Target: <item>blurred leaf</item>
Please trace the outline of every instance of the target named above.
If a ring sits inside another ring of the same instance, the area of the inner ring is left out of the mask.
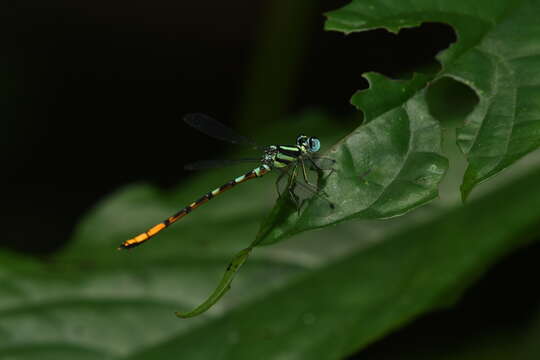
[[[191,309],[211,292],[237,249],[245,248],[256,231],[256,221],[270,206],[275,195],[271,177],[235,189],[236,195],[214,199],[212,206],[202,208],[136,251],[120,252],[114,250],[119,242],[168,215],[198,191],[204,192],[227,174],[234,177],[235,169],[224,169],[194,179],[175,191],[162,193],[143,185],[127,188],[100,204],[79,227],[74,244],[53,263],[38,265],[5,254],[0,273],[0,358],[17,355],[17,359],[52,358],[118,359],[223,358],[341,358],[426,311],[446,304],[502,254],[521,244],[524,239],[514,237],[540,218],[540,193],[532,190],[540,175],[538,171],[525,177],[518,183],[502,188],[494,195],[447,214],[444,207],[434,204],[390,222],[348,222],[338,227],[304,234],[292,240],[254,251],[233,284],[233,290],[206,314],[189,320],[178,319],[173,312]],[[426,224],[416,229],[402,233],[416,224]],[[439,219],[429,222],[437,214],[443,214]]]
[[[176,319],[173,312],[187,310],[200,302],[216,284],[234,253],[249,244],[250,234],[256,233],[256,222],[271,204],[275,194],[271,177],[235,189],[236,195],[214,199],[212,206],[203,207],[136,251],[120,252],[115,250],[118,243],[173,212],[196,192],[203,192],[237,172],[232,168],[199,176],[175,191],[162,193],[143,185],[127,188],[100,204],[79,227],[74,244],[52,264],[40,266],[5,254],[2,263],[0,297],[0,356],[15,356],[19,359],[48,358],[85,358],[89,359],[148,358],[276,358],[286,353],[293,358],[307,358],[316,351],[321,353],[313,358],[338,358],[364,345],[426,310],[446,304],[498,256],[519,244],[514,235],[523,231],[537,214],[539,193],[530,190],[540,174],[527,175],[520,183],[499,190],[497,195],[478,204],[473,201],[462,214],[458,209],[429,224],[431,218],[446,211],[440,204],[434,204],[389,222],[349,222],[338,227],[304,234],[292,240],[254,251],[244,271],[236,277],[232,291],[205,315],[187,320]],[[428,224],[421,228],[402,233],[416,224]]]
[[[431,222],[362,251],[354,251],[291,282],[285,287],[205,325],[134,357],[134,359],[155,359],[164,354],[192,359],[224,358],[245,359],[259,358],[318,359],[338,359],[362,347],[391,330],[409,321],[419,314],[438,306],[453,289],[460,289],[506,252],[524,243],[527,239],[515,236],[524,232],[540,220],[540,191],[529,191],[540,179],[540,170],[529,176],[463,208],[454,210]],[[470,227],[473,218],[475,227]]]
[[[28,353],[36,343],[35,351],[46,356],[50,348],[56,354],[63,348],[97,354],[94,358],[168,359],[178,357],[189,359],[228,358],[298,358],[337,359],[362,347],[420,314],[440,305],[453,288],[459,291],[499,257],[527,240],[516,236],[540,220],[540,192],[531,190],[540,179],[539,170],[490,196],[448,213],[422,226],[368,245],[364,240],[370,236],[368,232],[343,225],[331,232],[336,240],[329,246],[329,233],[310,234],[301,244],[291,241],[267,249],[246,265],[249,269],[238,277],[234,290],[207,315],[187,321],[179,320],[171,314],[183,304],[193,303],[213,285],[222,270],[224,260],[215,256],[225,245],[220,237],[213,236],[211,248],[200,243],[208,234],[219,233],[227,240],[241,229],[254,230],[252,225],[241,222],[215,223],[211,214],[194,218],[195,224],[186,224],[181,231],[172,231],[145,248],[164,248],[159,258],[146,252],[116,253],[117,262],[96,258],[97,265],[46,267],[40,271],[25,272],[2,269],[0,330],[3,334],[0,355],[24,347]],[[111,208],[134,206],[127,199],[145,190],[139,186],[108,202],[93,216],[105,220]],[[244,216],[254,209],[242,209],[239,215]],[[390,226],[381,223],[382,235]],[[184,234],[181,245],[174,237]]]
[[[540,2],[535,0],[525,1],[493,1],[489,0],[436,2],[429,0],[384,3],[373,0],[353,0],[350,4],[338,10],[328,13],[327,29],[342,31],[348,33],[384,27],[393,33],[405,27],[416,26],[425,21],[449,23],[456,30],[458,41],[438,57],[444,69],[436,78],[451,77],[471,87],[479,97],[479,104],[466,120],[465,126],[458,131],[458,144],[466,155],[469,163],[461,188],[464,201],[476,185],[496,174],[539,146],[540,142],[540,71],[540,24],[536,16],[540,11]]]

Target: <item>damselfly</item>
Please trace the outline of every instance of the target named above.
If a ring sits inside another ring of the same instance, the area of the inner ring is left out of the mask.
[[[302,135],[297,136],[296,145],[270,145],[263,148],[259,147],[251,140],[236,133],[221,123],[206,115],[197,113],[185,115],[184,121],[191,126],[211,137],[237,144],[246,144],[264,151],[261,159],[244,159],[228,161],[203,161],[186,166],[189,170],[215,167],[227,163],[233,163],[247,161],[259,161],[259,166],[211,191],[153,227],[142,233],[122,243],[118,249],[128,249],[140,245],[206,202],[239,184],[249,180],[261,177],[273,170],[277,170],[280,174],[276,182],[278,189],[278,195],[280,194],[279,185],[284,176],[288,175],[287,189],[290,197],[295,202],[297,207],[302,207],[294,190],[297,185],[311,193],[326,200],[330,206],[334,207],[324,194],[318,191],[317,186],[309,182],[306,167],[320,171],[327,170],[334,171],[322,165],[321,159],[325,159],[333,164],[333,160],[321,157],[316,158],[313,154],[320,150],[321,143],[318,137]],[[305,183],[295,181],[300,170],[301,170]]]

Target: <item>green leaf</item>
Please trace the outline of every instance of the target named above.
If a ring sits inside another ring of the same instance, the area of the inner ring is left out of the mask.
[[[401,107],[407,101],[419,91],[423,89],[433,77],[433,75],[414,73],[411,80],[391,80],[381,74],[370,72],[362,76],[368,81],[369,87],[367,90],[358,91],[352,97],[351,102],[354,106],[363,112],[366,122],[372,121],[383,114],[395,108]]]
[[[354,100],[359,104],[372,104],[371,111],[366,113],[366,124],[358,128],[330,149],[325,155],[336,160],[334,171],[322,179],[318,186],[336,206],[332,208],[321,197],[312,197],[302,209],[300,213],[285,202],[278,202],[263,225],[253,245],[273,243],[303,231],[323,227],[354,218],[372,219],[393,217],[402,214],[431,200],[437,196],[437,188],[447,168],[447,161],[440,153],[441,130],[438,122],[429,115],[422,91],[404,103],[383,113],[381,104],[388,98],[386,106],[394,106],[406,94],[411,94],[427,79],[422,75],[407,81],[395,81],[390,84],[381,80],[381,75],[369,74],[368,78],[372,85],[370,90],[355,95]],[[378,116],[372,120],[371,115]]]
[[[540,3],[536,1],[527,1],[497,25],[477,46],[451,65],[444,74],[471,86],[479,96],[479,104],[466,120],[465,126],[458,132],[458,144],[467,156],[469,164],[461,190],[465,200],[475,185],[498,173],[538,147],[540,143],[540,78],[538,69],[540,68],[540,26],[537,15],[540,11]]]
[[[537,0],[523,1],[456,1],[438,2],[426,0],[387,3],[371,0],[355,0],[341,9],[328,13],[327,29],[342,31],[347,33],[383,27],[393,32],[405,27],[416,26],[423,22],[430,21],[444,22],[453,26],[457,34],[458,41],[439,56],[443,69],[435,80],[447,76],[457,80],[471,87],[479,97],[479,104],[473,113],[466,119],[464,127],[458,131],[458,144],[466,155],[469,163],[461,189],[464,201],[476,185],[496,174],[539,146],[540,142],[540,80],[538,69],[540,65],[540,26],[536,16],[540,11],[540,4]]]

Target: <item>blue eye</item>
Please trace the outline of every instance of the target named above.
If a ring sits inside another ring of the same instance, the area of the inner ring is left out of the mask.
[[[309,139],[309,147],[311,152],[315,152],[319,151],[321,146],[320,141],[318,138],[312,137],[310,138]]]

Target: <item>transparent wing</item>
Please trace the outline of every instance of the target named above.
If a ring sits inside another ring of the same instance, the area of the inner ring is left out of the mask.
[[[336,160],[332,159],[333,158],[326,157],[310,156],[305,164],[310,167],[311,170],[333,170]]]
[[[238,134],[234,131],[216,120],[207,115],[200,113],[192,113],[184,116],[184,121],[189,125],[207,135],[217,139],[235,144],[247,145],[258,148],[257,144],[252,140],[244,136]]]
[[[260,163],[261,159],[251,158],[244,158],[242,159],[218,160],[205,160],[199,161],[192,163],[186,164],[184,167],[185,170],[199,170],[217,168],[236,165],[244,163]]]
[[[291,197],[298,207],[301,207],[304,202],[308,199],[315,196],[324,200],[328,203],[331,208],[335,208],[335,204],[329,199],[324,192],[319,189],[316,184],[316,179],[308,179],[309,182],[306,182],[301,173],[302,170],[298,167],[295,175],[291,168],[285,168],[283,169],[279,169],[280,175],[276,181],[276,186],[279,196],[286,196]],[[314,183],[310,181],[315,180]],[[289,192],[289,185],[291,190]]]

